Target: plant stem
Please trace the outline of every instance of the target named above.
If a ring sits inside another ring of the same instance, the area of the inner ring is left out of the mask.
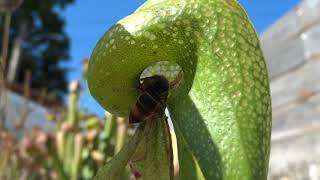
[[[103,167],[98,170],[98,172],[93,179],[95,180],[110,179],[120,179],[120,178],[124,171],[127,164],[132,156],[135,152],[138,145],[144,134],[144,129],[146,128],[146,124],[144,123],[139,126],[139,127],[136,132],[124,146],[119,152],[116,156],[115,156]]]
[[[79,96],[79,92],[80,86],[78,81],[73,81],[75,82],[71,82],[71,84],[69,86],[69,91],[68,108],[68,122],[72,125],[70,126],[75,127],[76,124],[77,126],[77,109]]]
[[[63,159],[63,156],[65,152],[65,132],[61,131],[58,131],[56,135],[56,140],[57,138],[56,143],[57,153],[60,160]]]
[[[8,12],[5,14],[4,23],[4,30],[3,34],[2,51],[2,62],[4,74],[6,73],[7,56],[8,52],[9,40],[9,36],[11,20],[11,14],[12,13]]]
[[[106,118],[105,122],[104,131],[106,135],[106,138],[109,139],[112,135],[114,130],[116,119],[116,118],[113,114],[106,112]]]
[[[72,163],[73,167],[71,177],[72,180],[77,180],[79,176],[79,172],[81,165],[82,157],[81,157],[83,146],[83,139],[82,134],[78,133],[80,134],[76,134],[74,141],[75,141],[74,155],[73,164]]]
[[[48,147],[49,151],[49,152],[52,156],[53,164],[54,169],[57,171],[58,177],[59,179],[63,180],[67,180],[68,178],[68,177],[65,170],[64,169],[63,163],[61,159],[59,157],[56,151],[56,148],[54,144],[49,143]]]
[[[122,148],[126,138],[127,132],[127,127],[126,120],[127,119],[118,117],[117,120],[117,133],[115,149],[115,154],[119,152],[121,148]]]

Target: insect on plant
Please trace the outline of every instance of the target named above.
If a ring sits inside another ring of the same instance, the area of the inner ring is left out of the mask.
[[[137,101],[131,111],[129,117],[129,122],[130,124],[134,123],[138,123],[145,119],[156,116],[157,115],[163,115],[164,111],[166,107],[166,103],[169,92],[169,83],[167,79],[163,76],[158,75],[154,75],[154,76],[143,78],[141,83],[138,88],[141,93],[138,98]]]

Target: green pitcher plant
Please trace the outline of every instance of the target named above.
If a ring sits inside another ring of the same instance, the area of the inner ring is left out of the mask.
[[[267,69],[256,32],[248,16],[237,0],[148,0],[132,14],[122,19],[110,28],[97,43],[90,60],[88,71],[88,82],[90,91],[94,98],[108,111],[118,116],[128,117],[131,109],[135,104],[140,93],[137,87],[142,76],[159,74],[165,76],[171,82],[178,84],[175,88],[170,88],[167,105],[174,127],[178,145],[179,167],[178,179],[243,180],[267,180],[270,146],[271,122],[271,102]],[[135,178],[150,179],[173,179],[172,154],[172,149],[167,117],[163,116],[145,120],[138,128],[135,134],[115,157],[98,172],[96,179],[120,179],[122,171],[128,163]]]

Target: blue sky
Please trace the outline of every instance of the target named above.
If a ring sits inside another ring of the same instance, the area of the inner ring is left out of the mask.
[[[84,57],[89,57],[96,43],[103,34],[115,23],[122,18],[130,14],[145,1],[143,0],[77,0],[74,4],[69,7],[63,12],[66,22],[66,29],[65,29],[71,40],[71,61],[66,65],[73,69],[68,76],[68,80],[81,79],[81,62]],[[279,18],[285,14],[289,10],[295,7],[301,0],[255,0],[240,0],[241,3],[247,11],[258,32],[262,32]],[[83,94],[81,107],[88,109],[92,113],[102,115],[104,111],[95,101],[95,100],[88,95]]]

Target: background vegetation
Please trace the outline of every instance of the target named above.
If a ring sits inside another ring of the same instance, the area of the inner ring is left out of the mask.
[[[37,0],[31,1],[24,1],[20,8],[12,13],[10,30],[9,35],[10,41],[7,60],[7,80],[13,83],[23,83],[28,70],[32,72],[30,83],[31,88],[39,90],[45,89],[50,93],[54,94],[57,98],[61,100],[62,96],[67,93],[67,85],[66,74],[69,70],[66,68],[61,66],[61,63],[69,60],[69,49],[70,45],[69,38],[64,31],[65,22],[61,14],[65,7],[73,3],[75,0],[49,0],[47,1]],[[4,27],[5,20],[0,21],[0,27]],[[4,40],[0,36],[0,40]],[[2,49],[3,45],[0,46]]]
[[[125,119],[115,117],[109,113],[105,118],[99,118],[88,114],[79,108],[80,93],[88,91],[80,87],[81,81],[74,81],[69,84],[69,92],[67,86],[66,74],[69,70],[60,64],[69,60],[69,39],[64,30],[65,23],[60,12],[67,6],[72,4],[75,0],[51,0],[47,1],[37,0],[35,1],[25,1],[18,10],[0,8],[3,15],[0,25],[2,35],[0,39],[3,43],[0,46],[3,55],[1,59],[0,86],[1,117],[0,126],[0,179],[4,180],[21,179],[91,179],[101,165],[105,164],[122,146],[127,136],[127,127]],[[25,125],[28,114],[22,115],[19,124],[15,124],[14,129],[7,129],[5,121],[12,121],[6,117],[7,106],[6,101],[8,91],[20,94],[26,101],[25,105],[20,109],[28,111],[28,101],[36,101],[46,107],[51,107],[52,111],[46,117],[52,122],[51,133],[39,128],[27,129]],[[21,1],[1,1],[0,5],[6,5],[11,6]],[[88,61],[84,59],[83,68],[85,77]],[[67,95],[68,101],[64,104],[62,98]],[[19,135],[15,132],[24,132]]]

